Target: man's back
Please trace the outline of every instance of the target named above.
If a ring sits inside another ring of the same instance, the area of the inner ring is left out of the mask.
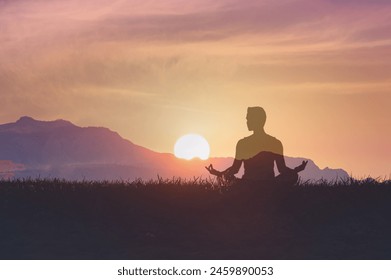
[[[273,180],[275,176],[274,171],[274,162],[278,157],[283,155],[283,150],[281,142],[277,139],[265,133],[260,134],[254,134],[239,140],[236,149],[236,154],[235,158],[238,160],[243,161],[245,171],[243,177],[244,179],[253,180]]]

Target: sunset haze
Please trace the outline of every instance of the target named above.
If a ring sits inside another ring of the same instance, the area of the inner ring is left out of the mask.
[[[13,122],[26,115],[42,120],[66,119],[80,126],[98,126],[107,127],[136,144],[155,151],[172,153],[177,139],[185,134],[194,133],[204,136],[210,145],[210,156],[234,156],[237,141],[250,134],[246,126],[246,109],[251,106],[262,106],[267,114],[265,131],[282,141],[285,155],[314,159],[321,167],[342,168],[357,177],[369,176],[387,178],[391,175],[391,18],[391,2],[384,0],[345,0],[185,1],[115,1],[111,0],[63,1],[14,1],[0,0],[0,124]]]

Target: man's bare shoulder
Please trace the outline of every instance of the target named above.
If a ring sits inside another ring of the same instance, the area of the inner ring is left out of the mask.
[[[270,151],[271,151],[278,154],[282,154],[283,152],[283,146],[281,141],[275,137],[267,134],[266,138],[265,143],[267,143],[266,145],[269,147]]]
[[[237,146],[244,145],[245,145],[249,142],[252,141],[253,135],[249,135],[249,136],[244,137],[240,139],[237,143]]]
[[[244,144],[248,142],[251,142],[255,140],[262,140],[269,143],[281,144],[281,141],[275,137],[265,133],[265,134],[260,137],[255,136],[254,134],[240,139],[238,142],[238,144]]]
[[[275,137],[268,134],[265,134],[268,142],[273,143],[275,143],[277,145],[282,145],[282,142],[278,139]]]

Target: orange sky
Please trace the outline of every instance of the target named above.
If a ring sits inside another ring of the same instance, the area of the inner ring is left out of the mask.
[[[24,115],[47,120],[63,118],[82,126],[92,125],[109,127],[135,143],[157,151],[172,152],[175,141],[183,134],[193,132],[202,134],[211,144],[211,156],[233,156],[237,140],[249,134],[246,128],[245,115],[247,106],[263,106],[268,114],[266,130],[283,142],[286,155],[311,158],[322,167],[343,168],[357,177],[370,175],[387,177],[391,176],[391,109],[391,2],[387,0],[338,0],[188,1],[183,0],[155,1],[138,0],[130,1],[98,0],[76,1],[41,0],[37,1],[0,1],[0,94],[1,100],[0,123],[11,122]]]

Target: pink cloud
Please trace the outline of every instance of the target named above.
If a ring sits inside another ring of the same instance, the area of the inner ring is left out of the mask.
[[[7,160],[0,160],[0,179],[10,179],[14,177],[14,172],[24,170],[24,166],[21,164],[17,164],[11,161]]]

